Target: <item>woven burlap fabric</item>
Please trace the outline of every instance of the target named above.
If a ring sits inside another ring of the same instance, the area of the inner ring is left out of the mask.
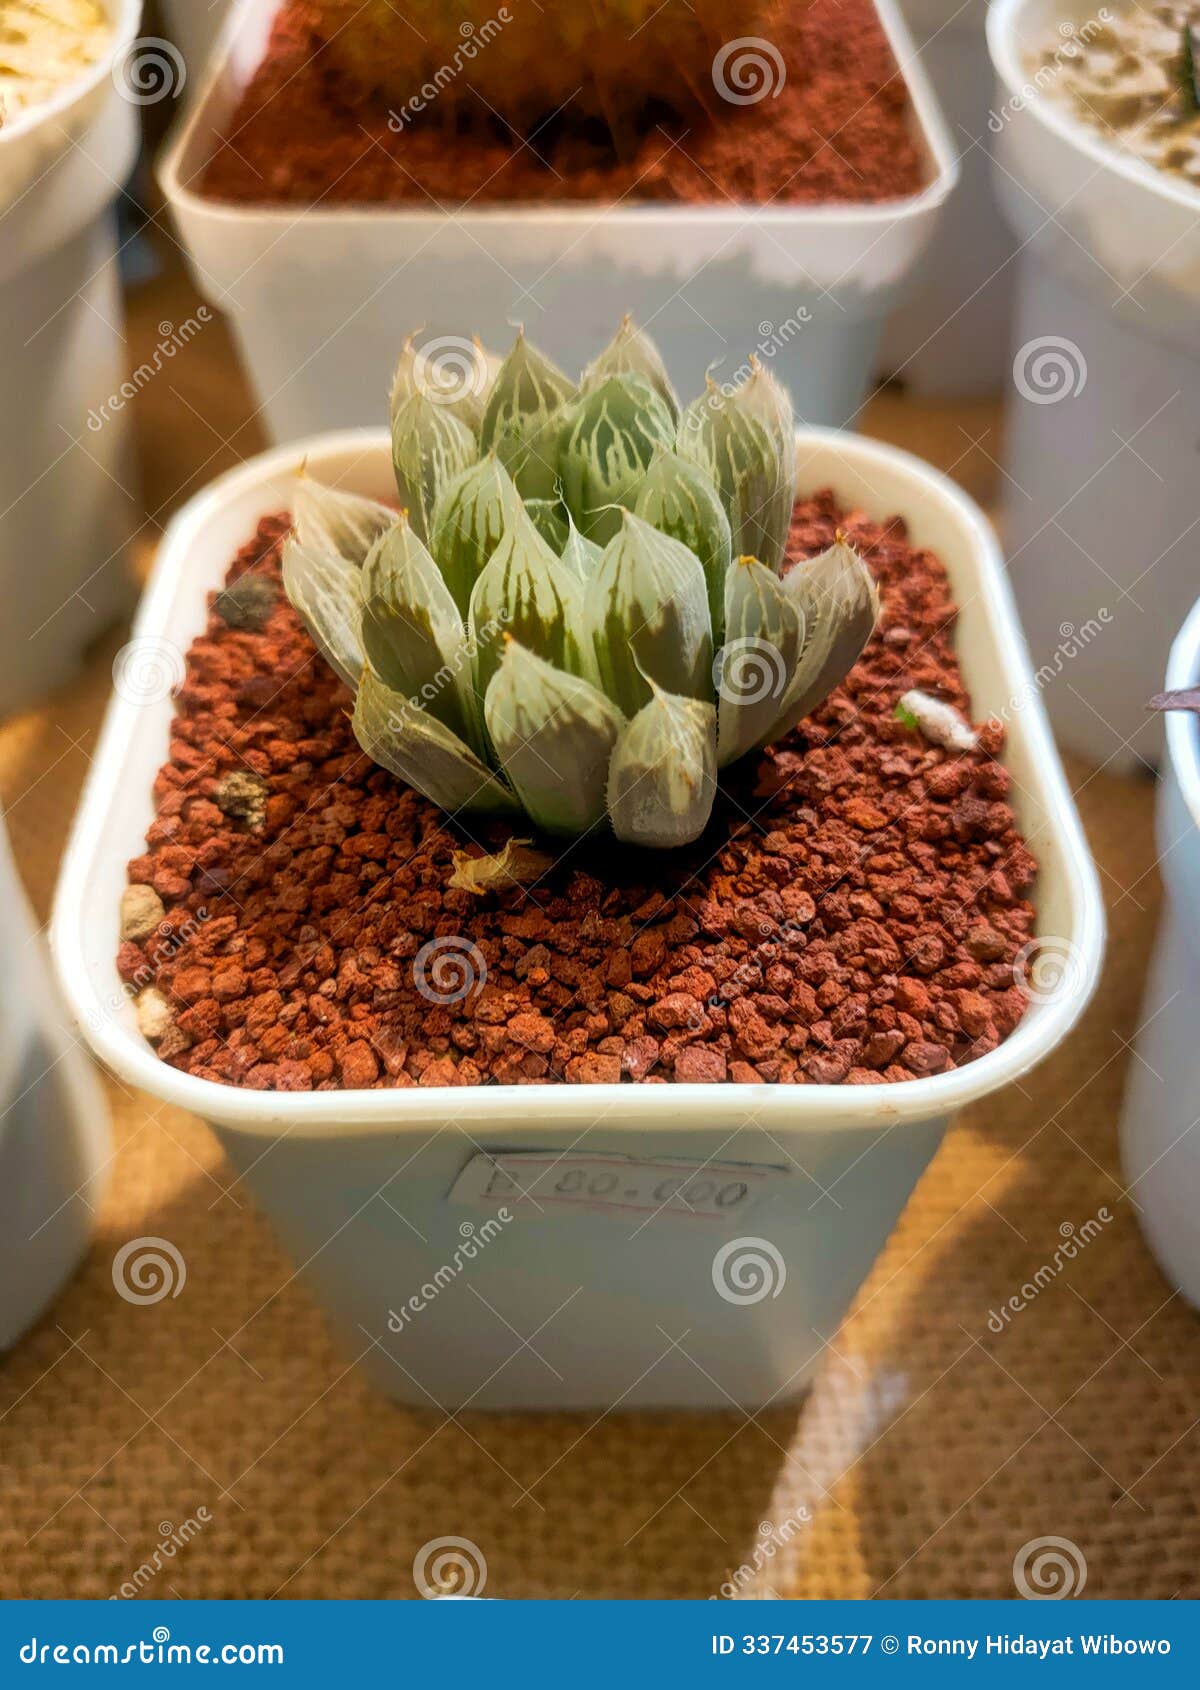
[[[116,1155],[90,1258],[49,1316],[0,1363],[0,1592],[7,1596],[109,1596],[166,1540],[161,1528],[202,1519],[201,1530],[143,1588],[151,1596],[412,1597],[414,1555],[435,1536],[469,1537],[487,1559],[489,1593],[502,1596],[710,1596],[738,1569],[742,1593],[806,1596],[1013,1596],[1013,1557],[1029,1539],[1064,1536],[1086,1557],[1089,1596],[1200,1595],[1198,1324],[1146,1253],[1117,1163],[1116,1117],[1156,908],[1150,788],[1071,770],[1107,892],[1112,936],[1103,984],[1079,1032],[1033,1076],[961,1118],[923,1179],[802,1407],[760,1415],[463,1416],[456,1423],[384,1403],[333,1348],[324,1323],[202,1123],[110,1083]],[[109,649],[69,694],[0,732],[0,783],[19,860],[40,913],[48,909],[55,869],[108,686]],[[173,1239],[189,1265],[185,1295],[148,1307],[132,1306],[113,1293],[112,1257],[123,1242],[148,1233]],[[1105,1205],[1115,1218],[1064,1273],[998,1336],[987,1319],[1053,1253],[1065,1222],[1080,1225]]]

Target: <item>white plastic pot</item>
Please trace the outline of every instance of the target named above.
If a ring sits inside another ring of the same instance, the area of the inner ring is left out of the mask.
[[[72,670],[82,652],[132,603],[133,582],[126,569],[125,546],[139,519],[133,476],[128,412],[109,405],[126,375],[113,203],[132,166],[138,142],[138,109],[120,94],[112,69],[138,31],[139,0],[109,0],[115,36],[108,55],[72,89],[0,130],[0,359],[6,402],[0,412],[0,590],[7,610],[0,631],[0,718],[49,691]],[[109,419],[94,430],[87,419],[96,414]]]
[[[1133,772],[1159,756],[1162,727],[1143,707],[1160,683],[1170,642],[1195,597],[1195,490],[1200,469],[1200,192],[1115,148],[1029,84],[1024,55],[1065,17],[1081,22],[1093,11],[1088,0],[994,0],[987,30],[998,82],[993,107],[1005,119],[995,141],[997,195],[1022,246],[1012,360],[1015,389],[1010,410],[1003,520],[1015,589],[1036,666],[1050,664],[1057,677],[1046,689],[1048,711],[1063,744],[1113,769]],[[1102,617],[1105,631],[1062,663],[1063,631]]]
[[[898,0],[923,66],[941,106],[960,162],[960,183],[948,202],[903,303],[894,312],[885,329],[879,361],[882,372],[902,378],[908,391],[930,398],[965,398],[1002,392],[1008,379],[1016,241],[998,209],[990,165],[989,109],[994,78],[986,40],[987,0]]]
[[[648,205],[488,206],[457,211],[341,205],[248,207],[209,200],[199,191],[201,175],[262,55],[278,0],[240,0],[215,49],[210,78],[162,163],[160,177],[202,294],[228,313],[273,436],[286,440],[323,428],[376,422],[386,399],[389,360],[404,329],[423,325],[431,337],[479,334],[488,345],[506,347],[517,320],[549,355],[572,366],[601,348],[626,310],[650,327],[669,366],[681,382],[717,361],[729,377],[756,351],[790,387],[799,414],[809,422],[842,423],[854,416],[874,368],[880,326],[926,243],[957,176],[956,156],[894,0],[876,2],[907,81],[928,184],[912,198],[872,205],[659,207]]]
[[[1033,1005],[1011,1039],[959,1072],[875,1087],[694,1085],[509,1088],[261,1094],[204,1081],[166,1067],[139,1035],[115,969],[118,905],[128,859],[139,852],[152,813],[151,784],[166,750],[173,704],[112,703],[64,864],[52,930],[57,963],[75,1012],[100,1058],[131,1083],[206,1118],[331,1313],[346,1348],[364,1358],[381,1387],[406,1401],[494,1407],[760,1404],[801,1391],[956,1109],[991,1093],[1025,1071],[1064,1038],[1091,992],[1102,951],[1103,919],[1095,875],[1033,684],[995,541],[979,510],[944,478],[907,454],[837,432],[803,431],[798,438],[801,489],[833,486],[849,505],[881,518],[903,514],[915,545],[933,548],[948,567],[961,611],[959,643],[979,714],[1018,698],[1008,755],[1025,833],[1040,862],[1039,925],[1073,961],[1062,992]],[[261,516],[288,507],[301,461],[320,479],[384,497],[393,477],[386,430],[331,435],[269,453],[219,480],[175,518],[140,615],[134,637],[184,650],[206,623],[206,599]],[[491,1200],[482,1193],[495,1171],[480,1156],[533,1151],[556,1165],[536,1204],[519,1200],[500,1174]],[[661,1208],[688,1169],[714,1181],[705,1214]],[[757,1255],[767,1287],[760,1298],[724,1296],[716,1286]],[[476,1228],[477,1258],[452,1272],[465,1228]],[[477,1234],[502,1204],[515,1216],[480,1247]],[[427,1306],[406,1315],[411,1296]]]
[[[159,0],[168,36],[182,54],[186,73],[185,92],[189,99],[202,83],[207,57],[224,23],[230,0]]]
[[[103,1096],[95,1074],[54,999],[40,939],[13,862],[0,815],[0,1352],[10,1347],[45,1310],[86,1251],[108,1156],[108,1120]]]
[[[1143,1231],[1172,1287],[1179,1287],[1192,1304],[1200,1306],[1200,1047],[1196,1034],[1200,997],[1200,717],[1175,711],[1166,716],[1166,754],[1158,796],[1157,823],[1158,857],[1166,895],[1142,1008],[1134,1058],[1130,1066],[1120,1130],[1122,1163]],[[1200,602],[1196,603],[1172,647],[1165,685],[1170,690],[1200,686]]]

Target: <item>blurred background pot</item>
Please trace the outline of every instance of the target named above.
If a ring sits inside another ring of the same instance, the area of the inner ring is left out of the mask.
[[[60,877],[52,934],[61,979],[96,1054],[131,1084],[204,1118],[307,1276],[342,1340],[383,1390],[407,1403],[537,1408],[761,1405],[800,1394],[956,1110],[1012,1083],[1065,1038],[1095,985],[1104,938],[1097,880],[1031,676],[994,535],[979,509],[946,479],[908,454],[836,431],[802,430],[797,439],[801,496],[823,486],[877,520],[902,515],[913,543],[937,551],[961,607],[956,639],[978,716],[1019,697],[1006,750],[1022,830],[1038,860],[1038,931],[1068,964],[1055,991],[1037,994],[1015,1032],[995,1050],[958,1071],[873,1086],[701,1084],[357,1089],[289,1093],[246,1090],[185,1074],[161,1061],[140,1033],[116,969],[119,900],[153,813],[152,786],[170,736],[172,697],[113,699]],[[290,506],[302,464],[317,480],[381,498],[395,485],[386,429],[324,436],[265,454],[218,480],[174,519],[133,633],[149,649],[182,654],[205,625],[210,595],[261,518]],[[538,1170],[571,1183],[523,1202],[493,1159],[538,1156]],[[666,1212],[675,1187],[720,1174],[703,1213]],[[378,1197],[393,1182],[405,1216]],[[514,1354],[511,1331],[541,1334]],[[689,1355],[668,1346],[687,1327]]]
[[[487,345],[506,344],[515,318],[550,357],[571,365],[599,351],[626,310],[648,323],[670,370],[681,383],[732,346],[740,358],[755,349],[791,391],[798,413],[808,422],[847,423],[861,405],[874,370],[881,327],[927,243],[958,174],[955,152],[894,0],[875,0],[907,84],[927,182],[919,194],[886,203],[820,206],[491,205],[458,212],[387,205],[250,206],[207,199],[198,189],[200,176],[264,52],[278,0],[241,0],[218,40],[206,79],[159,171],[200,292],[227,313],[271,435],[282,441],[327,428],[373,423],[379,416],[389,373],[378,368],[377,346],[391,343],[396,322],[423,323],[432,338],[478,333]]]
[[[900,378],[910,392],[929,398],[969,398],[1002,392],[1008,378],[1016,240],[998,208],[990,164],[989,110],[994,80],[986,39],[987,0],[899,0],[922,66],[940,103],[960,166],[960,180],[917,267],[908,295],[888,321],[879,360],[882,373]]]
[[[1129,773],[1153,765],[1162,748],[1162,723],[1146,716],[1145,700],[1158,688],[1172,638],[1196,595],[1196,489],[1200,466],[1200,194],[1181,181],[1117,150],[1028,84],[1027,55],[1065,19],[1081,22],[1090,15],[1089,0],[993,0],[987,34],[997,78],[993,109],[1004,118],[995,140],[996,192],[1021,246],[1003,518],[1013,583],[1036,665],[1063,671],[1046,690],[1047,707],[1061,743],[1092,760]],[[1068,668],[1060,656],[1077,629],[1099,619],[1104,632],[1072,650]]]
[[[70,1032],[51,989],[42,941],[16,872],[0,814],[0,1249],[0,1351],[9,1347],[45,1310],[85,1253],[109,1155],[108,1119],[101,1088],[82,1047]]]
[[[202,84],[207,57],[223,25],[232,0],[157,0],[168,37],[182,53],[187,75],[186,91],[189,97],[197,91]]]
[[[123,87],[121,67],[140,24],[139,0],[108,0],[114,40],[103,61],[56,100],[22,114],[0,132],[0,353],[5,402],[0,409],[0,587],[6,607],[0,638],[0,718],[45,694],[72,670],[84,649],[130,606],[134,590],[124,551],[138,517],[131,468],[131,432],[119,389],[126,378],[115,205],[138,148],[138,109]]]
[[[1164,880],[1165,900],[1141,1013],[1136,1052],[1125,1097],[1120,1132],[1123,1167],[1145,1236],[1172,1286],[1179,1287],[1194,1305],[1200,1306],[1200,1048],[1196,1032],[1200,990],[1200,717],[1190,712],[1170,712],[1165,717],[1166,748],[1156,818],[1159,865]],[[1200,687],[1200,602],[1196,603],[1172,648],[1165,682],[1168,690]]]

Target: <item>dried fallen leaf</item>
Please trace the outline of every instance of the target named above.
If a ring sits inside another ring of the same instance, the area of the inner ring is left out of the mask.
[[[1200,687],[1167,692],[1156,695],[1150,699],[1147,709],[1163,712],[1179,710],[1190,711],[1200,714]]]
[[[453,855],[453,871],[449,884],[451,889],[463,890],[481,896],[491,892],[515,886],[529,885],[541,879],[553,865],[554,859],[546,853],[531,848],[530,840],[514,839],[509,840],[498,854],[475,857],[457,850]]]

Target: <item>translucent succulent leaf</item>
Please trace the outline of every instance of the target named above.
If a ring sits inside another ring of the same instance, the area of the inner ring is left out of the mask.
[[[393,691],[367,668],[364,672],[353,715],[353,731],[362,750],[374,761],[449,813],[463,811],[514,812],[520,810],[516,799],[463,741],[435,718],[414,705],[404,694]]]
[[[785,592],[797,605],[808,633],[796,672],[779,717],[762,743],[775,743],[821,703],[852,669],[875,628],[879,613],[879,598],[869,570],[840,533],[834,545],[814,558],[796,564],[781,581]]]
[[[718,698],[718,767],[723,767],[767,741],[784,708],[804,645],[806,631],[800,602],[788,593],[777,575],[755,559],[741,558],[730,570],[726,585],[725,638],[713,668]]]
[[[716,712],[712,704],[672,696],[655,688],[652,698],[627,725],[618,741],[609,766],[608,809],[614,832],[623,842],[667,850],[693,841],[702,833],[711,813],[716,787]]]
[[[488,688],[484,708],[486,725],[497,759],[523,806],[538,826],[552,833],[580,835],[605,817],[608,768],[611,755],[625,721],[620,711],[591,683],[553,667],[512,639],[505,640],[499,667]]]
[[[575,388],[567,376],[527,342],[521,331],[495,378],[480,428],[480,446],[483,451],[494,450],[512,477],[523,498],[551,498],[555,496],[557,442],[563,406],[575,397]]]
[[[352,690],[356,688],[365,662],[360,633],[362,597],[362,569],[329,543],[314,539],[306,545],[294,532],[285,543],[282,561],[282,576],[285,593],[304,623],[317,648],[342,681]]]
[[[419,391],[404,402],[392,420],[393,464],[400,493],[415,532],[424,540],[428,537],[437,500],[453,480],[475,460],[477,451],[474,433],[447,408]]]
[[[656,448],[672,446],[676,427],[666,403],[650,384],[638,375],[610,376],[582,395],[569,412],[560,437],[558,460],[563,497],[583,535],[604,546],[620,528],[622,507],[632,508]]]
[[[561,557],[569,536],[569,515],[559,499],[528,499],[524,502],[527,515],[556,556]]]
[[[434,510],[430,532],[430,548],[461,615],[467,617],[473,586],[498,545],[509,522],[514,520],[522,502],[510,477],[494,453],[490,453],[455,476],[443,490]]]
[[[754,359],[751,376],[728,393],[709,379],[705,393],[686,408],[679,426],[678,451],[716,484],[731,526],[733,555],[758,556],[768,567],[779,570],[785,551],[796,487],[795,447],[791,407],[786,393]]]
[[[568,537],[561,553],[561,562],[585,584],[596,573],[603,555],[603,549],[583,536],[568,513]]]
[[[619,534],[609,543],[586,589],[585,619],[594,643],[597,670],[604,690],[628,716],[638,711],[652,696],[652,684],[684,697],[712,698],[712,648],[705,579],[698,559],[686,546],[626,511]]]
[[[296,536],[305,548],[334,551],[356,566],[361,566],[376,539],[396,521],[396,510],[376,500],[322,485],[301,473],[293,500],[293,519]]]
[[[372,670],[390,689],[402,693],[461,737],[482,745],[475,708],[469,651],[463,620],[433,558],[403,518],[376,543],[362,571],[362,642]]]
[[[498,666],[504,634],[508,633],[531,651],[557,667],[592,679],[595,666],[582,634],[584,588],[575,575],[557,559],[523,510],[505,535],[476,584],[470,607],[470,630],[475,656],[475,690],[483,698]]]
[[[674,420],[678,421],[680,406],[661,356],[651,338],[637,327],[632,317],[626,314],[612,341],[584,371],[580,385],[581,391],[585,392],[603,383],[609,376],[636,375],[647,381],[665,402]]]
[[[483,347],[477,338],[470,341],[457,337],[437,337],[421,349],[416,346],[414,336],[410,335],[405,339],[392,384],[390,409],[392,418],[414,394],[422,392],[449,409],[477,435],[499,361]]]
[[[671,450],[657,452],[645,477],[635,507],[636,514],[662,532],[682,542],[698,557],[705,574],[714,643],[720,644],[724,634],[726,578],[732,557],[730,523],[712,481],[693,463]]]

